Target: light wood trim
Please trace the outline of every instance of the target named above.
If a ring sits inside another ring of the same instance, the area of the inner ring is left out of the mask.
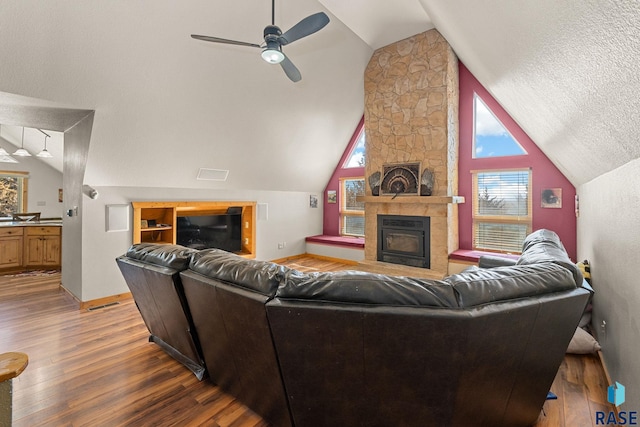
[[[149,240],[143,238],[143,233],[152,233],[157,232],[162,233],[171,232],[171,237],[162,235],[158,243],[168,243],[175,244],[177,240],[177,229],[176,224],[178,216],[186,216],[213,213],[224,213],[228,207],[242,207],[241,225],[242,235],[242,250],[240,255],[247,258],[255,258],[256,250],[256,201],[231,201],[158,201],[132,202],[133,212],[133,244]],[[169,224],[169,227],[142,228],[141,223],[143,219],[155,219],[162,223]]]
[[[358,262],[356,261],[333,257],[326,256],[314,254],[305,253],[303,254],[295,255],[281,258],[270,261],[277,264],[286,264],[286,263],[302,259],[308,260],[313,259],[343,264],[348,265],[358,265]]]
[[[21,236],[24,234],[23,229],[25,227],[18,227],[13,226],[9,227],[1,227],[0,230],[0,237],[13,236]]]
[[[24,371],[28,364],[28,358],[27,354],[19,352],[10,352],[6,353],[0,354],[0,382],[12,379],[20,375]]]
[[[269,261],[278,264],[286,263],[287,262],[305,258],[309,256],[308,254],[297,254],[299,255],[294,255],[276,259]]]
[[[612,380],[607,368],[602,351],[600,349],[597,353],[599,359],[603,368],[604,373],[607,381],[607,384],[613,384]]]
[[[25,226],[25,235],[39,235],[41,236],[46,235],[50,235],[57,236],[61,235],[61,226]]]
[[[133,298],[130,292],[126,293],[123,293],[97,299],[86,301],[80,301],[79,307],[81,310],[93,308],[111,304],[114,303],[118,303],[122,301],[128,300]]]
[[[408,196],[398,195],[397,197],[393,196],[358,196],[356,200],[368,203],[394,203],[399,204],[403,203],[414,204],[458,204],[465,203],[465,196]]]
[[[354,266],[359,264],[359,262],[357,261],[327,256],[315,254],[309,254],[307,253],[302,256],[304,257],[311,258],[320,260],[333,262],[340,263],[348,265],[352,265]]]

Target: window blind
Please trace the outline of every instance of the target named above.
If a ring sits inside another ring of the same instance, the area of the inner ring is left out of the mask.
[[[364,178],[347,178],[341,180],[341,235],[364,236],[364,202],[356,200],[358,196],[364,196],[365,192],[365,183]]]
[[[505,252],[520,252],[523,240],[530,231],[531,227],[531,172],[528,168],[521,170],[489,171],[477,171],[473,173],[473,244],[475,249]]]

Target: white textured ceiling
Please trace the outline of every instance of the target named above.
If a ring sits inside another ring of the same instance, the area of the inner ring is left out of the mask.
[[[283,48],[302,73],[302,81],[295,84],[288,80],[280,67],[263,62],[258,49],[201,42],[189,37],[194,33],[261,43],[263,28],[271,22],[271,1],[222,2],[209,0],[96,0],[89,2],[81,0],[3,0],[0,4],[0,58],[14,58],[0,66],[0,92],[47,100],[54,104],[95,111],[85,182],[95,186],[134,186],[311,191],[322,191],[363,113],[363,71],[373,50],[330,14],[331,22],[321,31]],[[278,0],[275,21],[285,31],[307,16],[326,9],[315,0]],[[230,169],[229,179],[223,183],[195,180],[199,168]]]
[[[576,186],[640,157],[638,138],[640,134],[640,1],[572,0],[568,1],[540,0],[470,2],[463,0],[420,0],[436,27],[450,43],[462,61],[539,146]]]
[[[341,0],[318,0],[372,48],[376,49],[426,31],[434,27],[424,9],[417,0],[351,0],[347,1]]]
[[[96,111],[86,181],[96,185],[120,185],[198,187],[213,185],[194,180],[199,167],[231,170],[228,182],[214,185],[224,188],[306,190],[323,188],[363,111],[363,72],[373,49],[435,26],[445,36],[462,61],[576,186],[639,157],[640,111],[640,3],[631,1],[568,0],[470,1],[460,0],[339,1],[330,0],[277,1],[276,22],[284,31],[306,16],[327,8],[332,22],[320,32],[284,48],[303,75],[301,83],[292,84],[278,67],[264,63],[254,49],[193,41],[188,34],[195,33],[260,43],[264,26],[270,22],[270,1],[245,0],[235,2],[151,0],[50,0],[3,0],[0,4],[0,58],[14,58],[0,66],[0,91],[50,101],[49,105]],[[0,98],[0,113],[13,108]]]

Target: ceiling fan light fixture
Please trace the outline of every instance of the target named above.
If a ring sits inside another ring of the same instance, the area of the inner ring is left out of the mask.
[[[257,48],[262,50],[261,55],[264,60],[271,64],[280,64],[284,72],[291,81],[296,82],[301,81],[301,76],[300,72],[286,55],[282,51],[282,46],[287,45],[315,33],[325,27],[330,21],[328,16],[323,12],[319,12],[308,16],[300,21],[284,33],[275,24],[275,0],[272,0],[271,15],[271,24],[265,27],[263,32],[264,44],[262,45],[235,40],[226,39],[215,37],[192,34],[191,37],[195,39],[204,41]]]
[[[274,64],[278,64],[283,61],[285,57],[283,53],[279,49],[267,47],[263,50],[261,55],[264,60],[269,63]]]

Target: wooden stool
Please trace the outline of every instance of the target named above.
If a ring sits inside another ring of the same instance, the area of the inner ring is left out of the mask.
[[[11,426],[12,422],[12,379],[21,374],[28,365],[28,356],[24,353],[16,352],[0,353],[0,427]]]

